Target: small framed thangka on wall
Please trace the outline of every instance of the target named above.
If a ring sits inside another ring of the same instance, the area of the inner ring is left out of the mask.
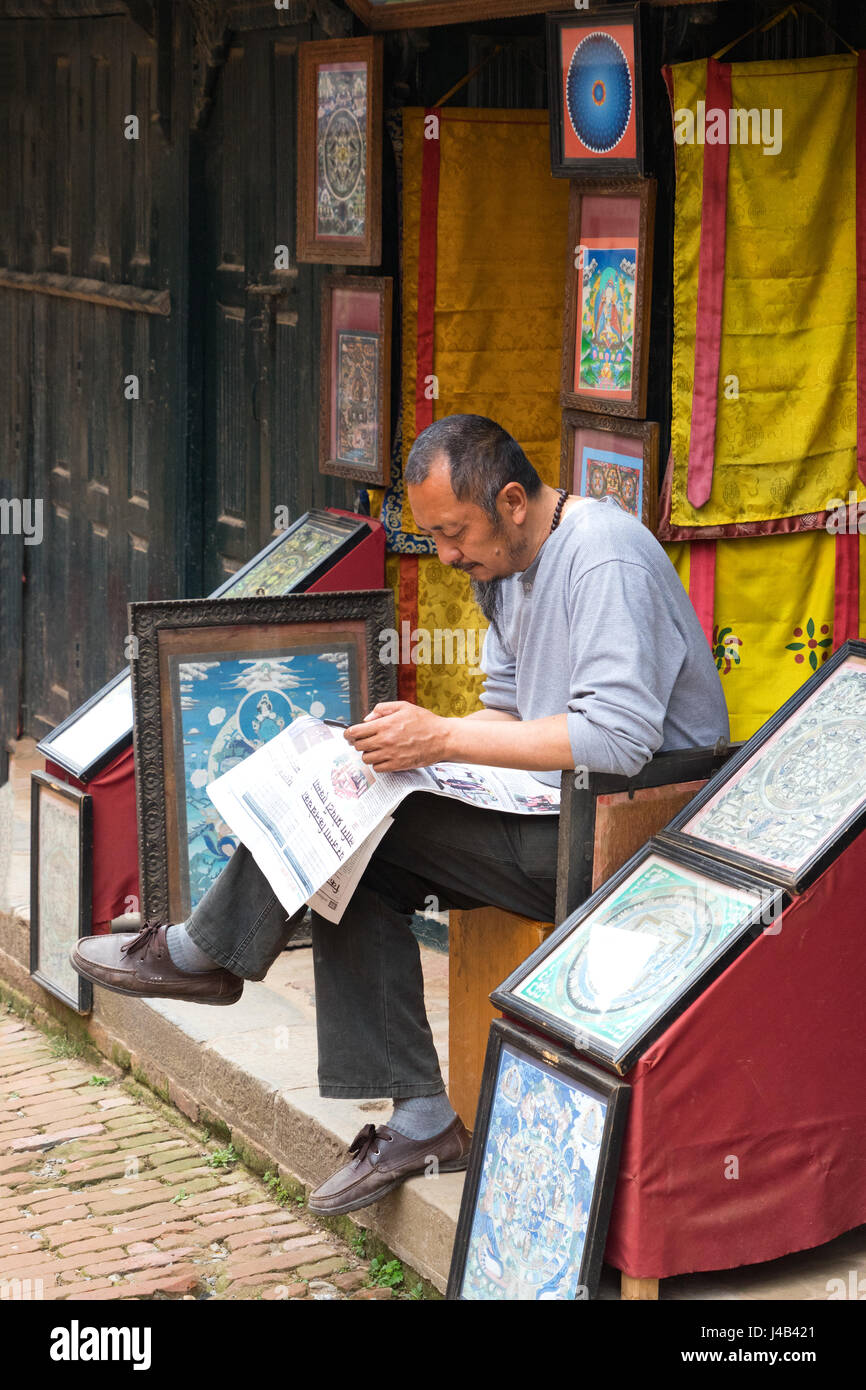
[[[563,414],[560,484],[573,494],[596,499],[611,496],[619,506],[654,531],[657,523],[658,497],[658,445],[659,427],[655,423],[606,417],[587,412],[567,410]]]
[[[651,839],[578,908],[489,996],[495,1007],[623,1074],[691,1002],[763,931],[778,931],[781,913],[789,898],[784,890],[727,866],[713,864],[693,851],[665,849],[658,839]]]
[[[381,261],[382,38],[362,37],[301,44],[299,49],[298,116],[297,261],[336,264],[376,265]]]
[[[805,684],[753,735],[659,835],[672,846],[682,846],[779,883],[797,893],[804,891],[866,826],[866,641],[850,640],[831,656],[818,637],[805,640],[803,647],[828,658]]]
[[[584,1061],[560,1052],[548,1041],[498,1019],[491,1026],[469,1167],[463,1193],[447,1293],[451,1301],[573,1301],[591,1298],[596,1294],[612,1204],[630,1091],[630,1087]]]
[[[89,1011],[92,1004],[92,985],[80,977],[68,959],[80,937],[91,934],[92,860],[92,796],[40,771],[31,773],[30,973],[42,986],[81,1014]]]
[[[570,191],[568,251],[566,274],[561,400],[564,406],[627,416],[643,416],[646,408],[648,339],[650,323],[653,234],[656,187],[655,180],[634,179],[595,184],[573,181]]]
[[[394,598],[390,590],[277,597],[227,598],[129,604],[130,631],[138,644],[133,670],[134,742],[142,911],[167,922],[186,919],[237,848],[237,840],[206,793],[209,784],[279,733],[300,714],[350,723],[357,722],[378,702],[396,698],[396,667],[380,662],[381,631],[394,628]]]
[[[548,78],[552,174],[571,178],[580,173],[595,177],[637,174],[643,171],[639,20],[639,6],[630,4],[582,13],[575,9],[547,16]]]
[[[320,471],[383,486],[388,484],[390,464],[390,396],[392,279],[337,275],[325,278],[322,288],[322,313],[320,381]]]

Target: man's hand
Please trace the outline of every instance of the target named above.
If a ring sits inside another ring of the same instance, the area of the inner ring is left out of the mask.
[[[377,773],[415,769],[447,758],[447,738],[452,721],[404,701],[378,703],[362,723],[351,726],[344,735],[363,756],[363,761],[372,766]]]

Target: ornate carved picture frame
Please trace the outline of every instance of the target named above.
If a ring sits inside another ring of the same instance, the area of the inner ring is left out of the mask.
[[[387,486],[390,474],[390,390],[392,299],[392,278],[337,275],[326,277],[322,285],[322,307],[320,361],[320,451],[319,466],[321,473],[352,478],[370,485]]]
[[[550,6],[551,0],[347,0],[349,7],[371,30],[382,31],[462,23],[545,12]]]
[[[570,190],[561,391],[562,406],[617,415],[643,418],[646,408],[656,182],[651,179],[618,179],[601,182],[573,181]]]
[[[394,626],[394,598],[390,589],[350,593],[138,603],[129,604],[129,624],[137,654],[133,662],[134,740],[141,896],[144,916],[174,922],[186,919],[234,852],[236,840],[206,795],[206,786],[302,713],[356,722],[377,702],[396,698],[396,667],[380,662],[381,634]]]
[[[382,39],[375,36],[304,43],[298,49],[298,165],[296,258],[299,263],[378,265],[381,260],[382,211]]]
[[[655,533],[658,515],[658,459],[659,427],[657,423],[597,415],[591,412],[568,410],[563,412],[561,452],[560,485],[576,495],[599,499],[609,494],[624,509]]]

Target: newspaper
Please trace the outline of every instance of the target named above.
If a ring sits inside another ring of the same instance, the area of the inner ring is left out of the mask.
[[[338,922],[377,845],[390,825],[394,810],[413,791],[428,791],[489,809],[525,814],[558,814],[559,791],[537,781],[530,773],[516,770],[446,762],[411,771],[376,774],[344,737],[341,729],[304,715],[208,786],[207,793],[228,826],[246,846],[290,915],[308,903],[328,919]]]

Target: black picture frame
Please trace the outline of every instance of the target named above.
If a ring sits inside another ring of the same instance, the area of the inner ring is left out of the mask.
[[[605,1116],[583,1245],[576,1283],[584,1292],[579,1297],[594,1298],[598,1287],[630,1097],[631,1086],[567,1052],[560,1052],[549,1040],[537,1036],[505,1020],[494,1020],[491,1024],[473,1141],[462,1198],[446,1295],[448,1301],[463,1301],[462,1292],[482,1176],[502,1054],[523,1058],[543,1074],[556,1077],[604,1102]]]
[[[163,687],[163,649],[176,640],[175,634],[189,634],[191,647],[196,647],[196,633],[201,633],[200,642],[228,654],[230,648],[214,646],[222,634],[235,628],[259,634],[265,650],[270,629],[329,624],[336,629],[353,624],[361,630],[365,665],[360,675],[365,706],[396,698],[397,676],[395,665],[380,661],[381,633],[394,628],[394,595],[390,589],[233,599],[226,598],[134,603],[128,606],[129,628],[136,640],[138,654],[133,667],[134,747],[141,899],[143,916],[167,922],[185,919],[190,908],[184,906],[180,871],[169,867],[180,850],[169,845],[167,818],[176,793],[174,748],[166,746],[166,729],[170,721],[170,690]]]
[[[570,178],[584,174],[600,179],[610,176],[642,175],[645,171],[642,96],[640,14],[639,4],[611,5],[602,9],[560,11],[547,15],[548,102],[550,117],[551,172],[554,176]],[[631,24],[633,32],[634,58],[634,76],[632,96],[635,120],[635,157],[598,156],[580,157],[567,156],[565,152],[564,125],[567,115],[564,106],[562,87],[562,34],[565,29],[585,29],[588,33],[623,24]]]
[[[832,862],[866,827],[866,799],[842,821],[830,840],[821,845],[793,871],[699,837],[684,828],[707,803],[758,754],[763,747],[851,656],[866,660],[866,640],[850,639],[843,644],[740,748],[659,834],[659,838],[669,849],[683,849],[699,855],[714,864],[730,866],[768,882],[778,883],[792,894],[801,894],[819,877]]]
[[[791,899],[786,889],[724,864],[714,863],[688,849],[663,843],[659,837],[653,837],[585,901],[489,995],[492,1003],[505,1014],[556,1039],[559,1043],[624,1076],[662,1034],[746,948],[759,934],[779,931],[780,916]],[[515,991],[534,971],[612,897],[629,877],[653,856],[720,886],[757,894],[759,900],[753,911],[746,913],[737,928],[703,960],[698,962],[674,991],[649,1009],[642,1025],[634,1029],[617,1048],[587,1028],[576,1029],[552,1012],[516,995]]]
[[[133,707],[130,669],[123,669],[37,743],[37,750],[83,783],[91,780],[129,744],[133,731]],[[337,549],[307,571],[286,592],[305,592],[364,539],[369,530],[366,519],[360,516],[356,520],[338,516],[320,509],[312,509],[298,518],[210,594],[210,598],[225,597],[254,570],[282,546],[305,525],[311,522],[327,526],[336,533],[345,532],[345,540]],[[104,741],[95,755],[85,760],[77,759],[59,746],[64,735],[104,701],[123,683],[128,684],[129,719],[123,730]]]
[[[45,989],[80,1014],[87,1014],[92,1008],[92,984],[75,973],[70,963],[68,969],[74,981],[72,990],[65,988],[55,968],[54,972],[46,959],[48,951],[43,949],[47,912],[43,912],[42,894],[40,890],[41,870],[43,863],[42,845],[43,795],[57,797],[72,806],[77,822],[76,848],[78,857],[76,892],[78,911],[74,923],[64,917],[63,926],[78,928],[62,948],[64,963],[68,954],[65,946],[92,933],[92,859],[93,839],[92,796],[41,771],[32,771],[31,777],[30,933],[29,940],[29,974]],[[56,908],[56,894],[51,894]]]
[[[81,782],[88,782],[101,771],[127,746],[132,735],[132,707],[131,678],[129,669],[124,669],[111,679],[37,743],[37,750],[50,760],[63,768]],[[80,760],[59,747],[62,736],[93,711],[94,718],[98,718],[96,708],[112,696],[117,687],[125,683],[128,687],[130,719],[128,724],[121,733],[110,736],[104,741],[95,755],[85,760]]]

